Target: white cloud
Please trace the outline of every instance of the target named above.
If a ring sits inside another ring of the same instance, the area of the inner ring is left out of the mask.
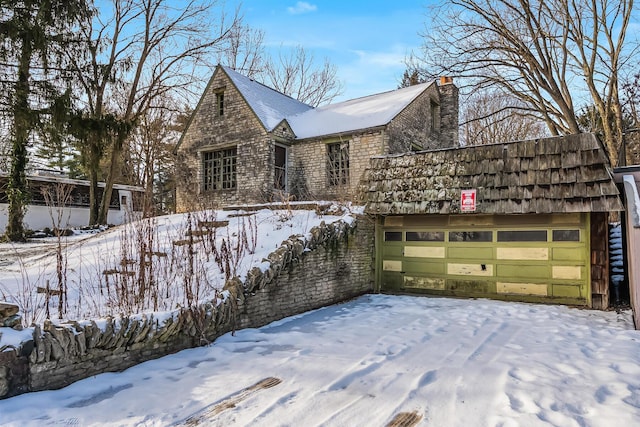
[[[317,10],[317,6],[303,1],[298,1],[294,7],[288,7],[287,10],[290,14],[302,14],[316,11]]]

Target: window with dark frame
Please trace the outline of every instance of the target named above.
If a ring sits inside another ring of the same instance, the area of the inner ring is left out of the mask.
[[[436,132],[438,131],[440,115],[440,105],[436,102],[432,100],[431,100],[430,104],[431,126],[431,132]]]
[[[501,230],[497,232],[497,242],[547,242],[547,230]]]
[[[287,178],[286,173],[287,150],[284,146],[275,145],[274,150],[274,189],[285,191],[286,189]]]
[[[491,242],[493,238],[493,231],[449,231],[449,242]]]
[[[419,231],[414,232],[410,231],[406,231],[406,241],[412,241],[443,242],[444,240],[444,231],[423,231],[419,232]]]
[[[385,231],[384,236],[384,240],[387,241],[402,241],[402,232],[398,231]]]
[[[566,230],[552,230],[552,240],[555,242],[580,242],[580,229],[568,229]]]
[[[237,148],[233,147],[222,150],[203,152],[203,189],[206,191],[232,189],[236,188],[236,176],[237,154]]]
[[[225,92],[221,91],[220,92],[216,92],[215,97],[216,95],[216,107],[217,115],[221,118],[224,114],[224,93]]]
[[[333,186],[344,185],[348,184],[349,170],[349,146],[348,142],[344,142],[332,143],[327,145],[328,159],[328,185]]]

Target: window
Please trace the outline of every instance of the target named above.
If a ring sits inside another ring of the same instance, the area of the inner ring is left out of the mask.
[[[205,191],[216,190],[231,189],[236,188],[236,175],[237,153],[237,147],[222,150],[207,152],[203,152],[203,188]]]
[[[508,230],[510,231],[497,231],[497,242],[547,242],[547,230],[521,230],[514,231]]]
[[[329,185],[334,186],[348,184],[349,166],[349,147],[348,142],[342,142],[338,143],[327,144],[328,154],[328,171]]]
[[[552,234],[552,238],[554,242],[564,241],[565,242],[569,241],[572,242],[580,242],[580,230],[574,229],[576,230],[553,230]]]
[[[392,231],[385,231],[384,236],[384,240],[387,241],[402,241],[402,232]]]
[[[455,232],[451,231],[453,232],[449,232],[449,242],[492,242],[492,231],[463,231]]]
[[[433,100],[432,99],[430,103],[431,127],[431,132],[437,132],[439,131],[440,121],[440,107],[438,103]]]
[[[287,154],[287,150],[284,146],[275,145],[274,150],[274,189],[285,191],[286,189],[287,177],[286,170]]]
[[[218,116],[220,117],[224,115],[224,93],[225,92],[221,91],[215,94],[216,98],[216,111]]]
[[[406,241],[433,241],[440,242],[444,241],[444,232],[440,231],[418,232],[414,232],[406,231]]]

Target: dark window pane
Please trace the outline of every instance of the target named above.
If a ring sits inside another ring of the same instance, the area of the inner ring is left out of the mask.
[[[328,155],[327,164],[329,183],[330,186],[344,185],[348,184],[349,170],[349,146],[348,141],[341,143],[333,143],[327,145],[327,153]]]
[[[449,232],[449,242],[492,242],[492,231],[460,231],[458,232]]]
[[[276,145],[274,149],[274,188],[280,190],[286,190],[286,163],[287,155],[286,148],[281,146]]]
[[[203,153],[203,186],[204,190],[215,190],[236,188],[237,149],[234,147],[227,149]]]
[[[444,232],[440,231],[430,231],[428,232],[406,232],[406,241],[444,241]]]
[[[519,230],[517,231],[509,230],[507,231],[498,231],[497,241],[502,242],[547,242],[547,230]]]
[[[384,240],[387,241],[402,241],[402,232],[397,231],[399,232],[393,231],[394,232],[387,231],[385,234]]]
[[[580,241],[580,230],[553,230],[552,234],[553,236],[553,241],[571,241],[576,242]]]

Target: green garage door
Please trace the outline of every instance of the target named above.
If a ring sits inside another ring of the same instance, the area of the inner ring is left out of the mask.
[[[382,291],[420,292],[447,295],[509,299],[528,301],[542,301],[586,305],[590,304],[589,223],[586,214],[561,214],[553,215],[491,216],[462,215],[452,216],[386,216],[378,232],[377,280]]]

